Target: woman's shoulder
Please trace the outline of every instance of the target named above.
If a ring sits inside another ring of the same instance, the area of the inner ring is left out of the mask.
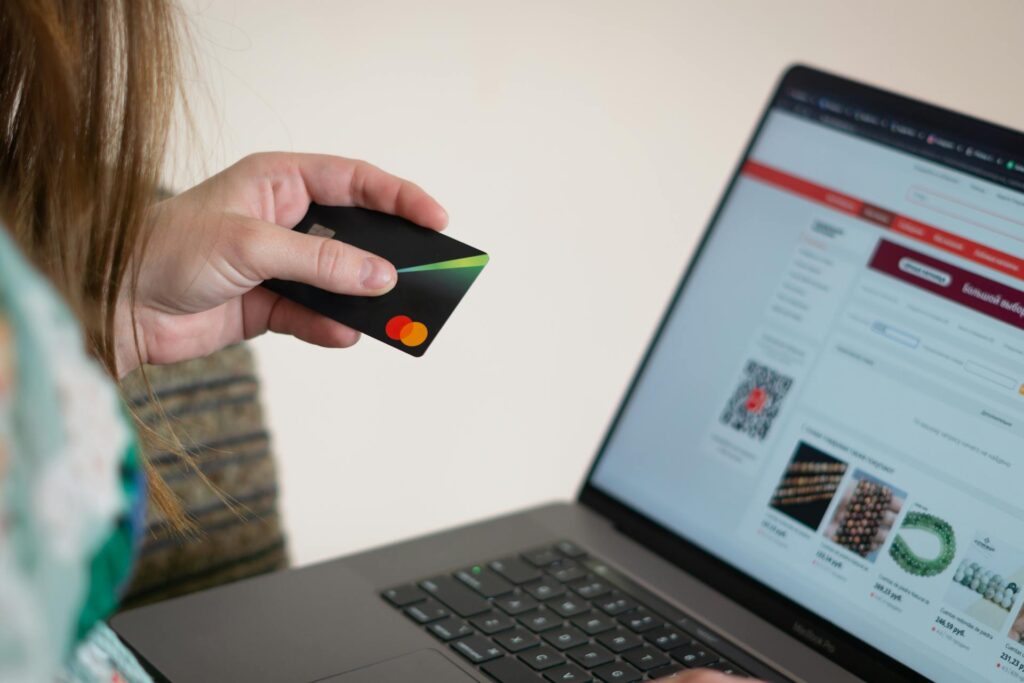
[[[0,563],[0,595],[18,597],[13,603],[5,602],[4,618],[0,620],[0,680],[51,680],[75,647],[76,642],[115,602],[117,586],[130,566],[131,534],[125,532],[124,519],[138,493],[138,482],[125,479],[125,463],[134,465],[134,439],[121,410],[120,401],[113,383],[86,353],[81,331],[57,292],[21,253],[11,236],[0,226],[0,555],[16,561]],[[6,660],[4,652],[26,652],[35,656]],[[105,575],[95,572],[96,565],[109,568]],[[95,562],[101,556],[114,562]]]
[[[7,439],[19,439],[25,463],[41,465],[46,462],[69,458],[91,457],[87,453],[108,452],[112,464],[129,446],[133,438],[120,411],[120,401],[112,381],[86,351],[83,336],[76,321],[53,286],[21,253],[11,236],[0,226],[0,352],[6,363],[5,382],[11,432]],[[91,462],[98,468],[106,462]]]

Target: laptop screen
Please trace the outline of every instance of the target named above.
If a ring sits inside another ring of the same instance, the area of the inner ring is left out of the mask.
[[[921,121],[886,110],[884,97],[867,102],[782,84],[596,464],[590,485],[688,540],[917,672],[942,681],[975,681],[1010,674],[1024,680],[1024,383],[1024,159],[971,138],[969,120],[949,114],[950,127]]]

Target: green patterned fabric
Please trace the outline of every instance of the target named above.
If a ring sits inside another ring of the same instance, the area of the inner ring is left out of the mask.
[[[122,587],[129,576],[136,547],[136,538],[142,511],[137,510],[134,516],[124,515],[117,521],[114,531],[98,550],[89,566],[89,579],[85,603],[78,619],[77,636],[81,640],[102,620],[113,614],[118,604],[118,594],[111,587]],[[144,505],[145,496],[144,477],[139,463],[137,445],[133,441],[121,466],[122,494],[126,500],[136,501],[136,505]]]
[[[130,571],[134,537],[144,496],[135,453],[135,440],[112,382],[85,352],[85,345],[75,321],[47,281],[26,262],[4,229],[0,226],[0,681],[149,682],[122,644],[106,637],[102,620],[114,609],[121,584]]]
[[[149,677],[103,621],[118,606],[135,606],[285,567],[288,559],[277,506],[277,478],[260,402],[253,358],[247,347],[238,345],[206,358],[148,371],[162,408],[158,409],[137,384],[129,392],[132,409],[157,430],[165,429],[160,410],[169,416],[176,434],[186,443],[191,468],[175,453],[146,453],[181,500],[199,531],[194,537],[183,538],[152,506],[145,506],[145,489],[136,440],[113,384],[87,353],[76,323],[47,281],[28,264],[0,226],[0,681],[56,681],[60,683],[151,683]],[[214,487],[196,475],[197,468]]]

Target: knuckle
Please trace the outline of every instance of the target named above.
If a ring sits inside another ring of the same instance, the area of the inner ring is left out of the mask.
[[[266,158],[266,152],[258,152],[256,153],[251,153],[238,160],[235,164],[235,168],[245,171],[250,171],[261,166]]]
[[[349,250],[346,244],[327,238],[322,238],[316,252],[315,272],[319,281],[337,284],[354,285],[353,278],[353,269],[350,265]]]
[[[261,239],[260,229],[254,224],[239,217],[223,216],[221,220],[223,229],[219,242],[227,251],[230,262],[234,263],[244,276],[256,279],[263,279],[267,276],[260,267]]]
[[[241,159],[238,164],[250,167],[255,166],[260,166],[273,159],[276,153],[270,152],[262,151],[248,154]]]
[[[292,166],[294,161],[294,155],[286,152],[263,151],[248,154],[235,163],[235,168],[246,175],[267,175],[272,176],[276,175]]]
[[[354,199],[357,204],[362,205],[366,203],[367,197],[367,183],[370,178],[377,169],[375,166],[364,160],[358,159],[353,159],[350,180],[349,194]]]

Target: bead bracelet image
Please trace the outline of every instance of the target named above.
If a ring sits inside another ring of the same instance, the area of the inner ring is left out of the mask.
[[[889,554],[893,561],[904,571],[914,576],[929,577],[940,574],[950,567],[956,554],[957,547],[955,530],[949,523],[939,517],[920,510],[911,510],[905,517],[889,548]]]
[[[878,552],[886,540],[900,512],[907,494],[861,470],[856,470],[852,479],[848,482],[826,531],[826,535],[830,540],[872,562],[877,558]]]
[[[953,581],[974,591],[1004,610],[1009,611],[1020,589],[1017,583],[1008,580],[1003,576],[968,559],[964,559],[958,568]]]
[[[1021,593],[1024,586],[1024,551],[1017,548],[987,534],[979,533],[967,546],[965,555],[957,562],[946,597],[946,603],[983,625],[999,630],[1005,629],[1011,614],[1017,613],[1021,605]],[[1018,633],[1015,620],[1008,630]]]
[[[804,442],[800,442],[781,479],[774,492],[770,503],[771,507],[812,530],[817,531],[837,491],[848,466],[843,462]]]
[[[1024,644],[1024,606],[1023,604],[1013,622],[1007,635],[1008,639],[1017,643]]]

